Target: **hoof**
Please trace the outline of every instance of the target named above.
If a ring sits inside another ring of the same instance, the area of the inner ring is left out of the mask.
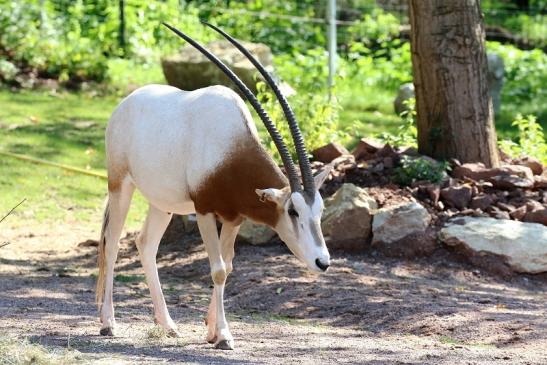
[[[100,335],[103,336],[108,336],[112,337],[114,335],[111,327],[105,327],[100,329]]]
[[[176,329],[171,329],[167,331],[167,336],[173,338],[181,338],[182,336],[178,330]]]
[[[220,340],[215,346],[216,349],[227,350],[232,350],[234,349],[233,344],[233,340]]]
[[[217,341],[217,336],[212,336],[214,337],[207,337],[206,340],[208,343],[213,344]]]

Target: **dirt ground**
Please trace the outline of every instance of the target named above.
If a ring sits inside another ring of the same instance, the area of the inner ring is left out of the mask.
[[[5,335],[27,337],[33,342],[55,347],[78,349],[84,359],[110,364],[122,363],[278,364],[547,364],[547,276],[520,276],[504,279],[484,273],[465,263],[454,254],[441,249],[427,259],[401,260],[387,258],[373,252],[358,255],[332,252],[333,262],[328,274],[319,277],[310,273],[282,246],[255,247],[237,244],[234,271],[228,281],[226,292],[226,309],[236,343],[235,351],[215,350],[205,342],[206,328],[203,321],[211,291],[208,263],[199,236],[187,236],[174,243],[162,244],[158,258],[162,283],[171,314],[183,335],[181,339],[159,338],[153,335],[152,307],[131,233],[122,240],[114,292],[118,325],[115,338],[101,337],[94,298],[96,251],[94,244],[95,233],[76,228],[70,230],[54,227],[34,227],[32,235],[20,229],[1,229],[0,242],[9,241],[10,245],[0,248],[0,332]]]

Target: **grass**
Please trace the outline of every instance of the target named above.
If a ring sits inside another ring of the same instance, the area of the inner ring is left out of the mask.
[[[114,280],[118,282],[129,283],[133,283],[144,282],[145,280],[144,276],[140,275],[127,275],[119,274],[115,276]]]
[[[119,98],[114,96],[96,97],[82,93],[68,93],[54,94],[45,92],[27,91],[14,92],[3,88],[0,92],[0,150],[22,154],[85,169],[89,169],[105,173],[104,148],[104,129],[107,121]],[[9,218],[9,223],[16,226],[27,224],[29,220],[37,222],[81,222],[99,225],[107,190],[105,181],[98,178],[66,171],[62,169],[29,163],[8,157],[2,156],[0,160],[0,212],[6,212],[25,197],[27,201]],[[144,218],[146,207],[144,200],[136,194],[128,220],[128,227],[134,229],[138,227]]]
[[[85,361],[81,353],[75,350],[59,348],[47,347],[40,344],[35,344],[28,341],[28,339],[21,339],[5,336],[0,336],[0,365],[25,365],[29,364],[42,365],[52,365],[81,364]]]
[[[168,337],[168,333],[167,330],[162,327],[158,325],[154,325],[147,330],[145,337],[148,339],[155,340],[159,340],[164,339]]]
[[[352,139],[348,144],[351,148],[361,137],[368,136],[377,135],[383,132],[396,133],[398,128],[402,123],[402,119],[394,113],[393,102],[397,92],[378,88],[368,89],[365,94],[359,85],[349,85],[340,89],[338,97],[342,108],[340,114],[340,127],[349,129]]]
[[[396,134],[397,128],[403,124],[402,118],[395,114],[393,102],[397,94],[396,90],[383,89],[376,86],[363,92],[360,85],[347,85],[340,89],[338,97],[342,107],[340,115],[340,128],[350,128],[352,139],[348,144],[351,148],[361,137],[376,135],[385,132]],[[510,139],[514,140],[517,136],[517,129],[511,125],[517,114],[528,115],[535,114],[547,137],[547,107],[541,105],[542,100],[532,101],[517,105],[511,103],[506,99],[502,103],[500,112],[495,117],[495,122],[498,139]]]
[[[443,344],[451,345],[464,346],[479,348],[495,348],[496,346],[490,344],[482,343],[469,343],[452,338],[448,336],[440,336],[439,338],[439,342]]]

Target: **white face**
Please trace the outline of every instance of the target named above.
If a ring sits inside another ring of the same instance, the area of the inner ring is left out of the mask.
[[[324,272],[330,264],[330,256],[325,243],[321,228],[321,216],[324,208],[323,204],[323,200],[318,191],[316,191],[313,201],[309,203],[305,201],[304,197],[300,192],[291,193],[288,191],[273,189],[267,189],[263,190],[257,190],[258,194],[276,203],[282,211],[281,215],[275,229],[279,236],[287,245],[297,258],[304,262],[310,270],[317,272]],[[315,177],[316,187],[319,188],[330,171],[330,167]]]

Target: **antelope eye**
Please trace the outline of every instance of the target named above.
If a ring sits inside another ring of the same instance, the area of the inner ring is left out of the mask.
[[[298,217],[299,215],[297,211],[293,208],[289,208],[288,213],[291,217]]]

